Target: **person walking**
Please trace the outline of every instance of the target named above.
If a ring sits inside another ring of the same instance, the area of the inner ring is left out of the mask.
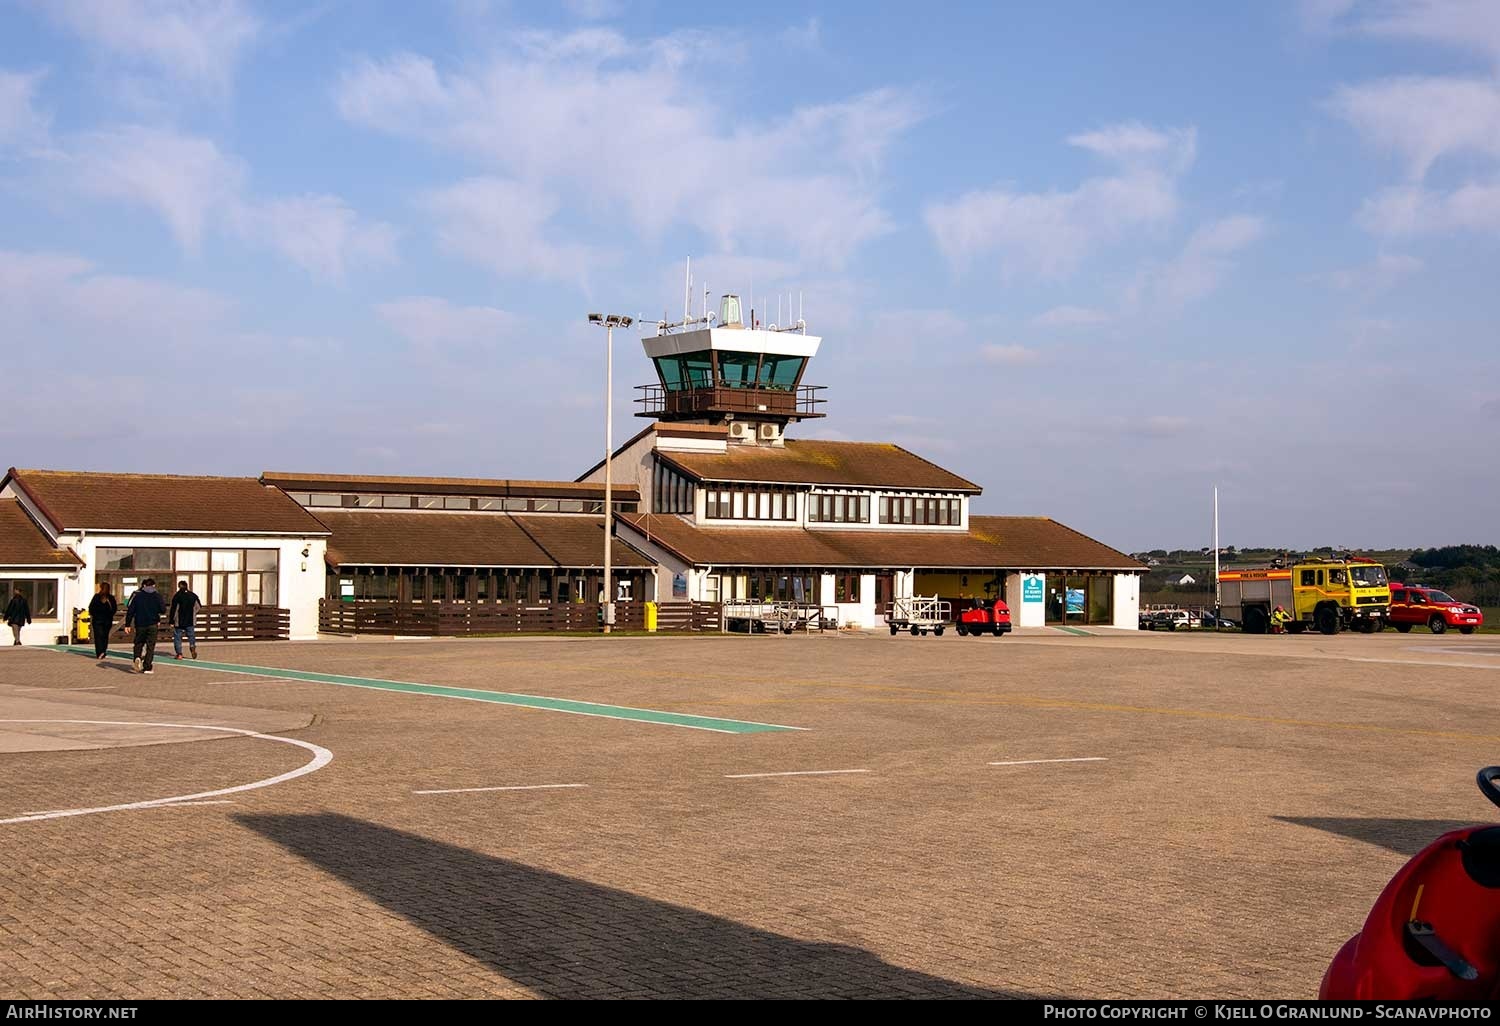
[[[19,647],[22,643],[20,639],[22,627],[32,622],[32,616],[29,604],[19,584],[14,587],[14,593],[4,611],[4,620],[11,627],[13,635],[13,647]]]
[[[91,599],[88,610],[90,618],[90,628],[96,653],[96,662],[105,662],[113,620],[118,610],[118,604],[107,581],[100,581],[98,586],[96,595]]]
[[[160,621],[165,611],[165,604],[156,588],[154,579],[148,577],[127,603],[125,614],[125,629],[127,634],[134,634],[133,665],[136,673],[153,674],[154,654]]]
[[[189,641],[191,658],[197,659],[198,655],[196,646],[195,619],[196,613],[202,604],[198,596],[190,590],[187,581],[180,581],[176,592],[171,600],[168,618],[173,630],[174,659],[183,659],[182,639],[185,632]]]

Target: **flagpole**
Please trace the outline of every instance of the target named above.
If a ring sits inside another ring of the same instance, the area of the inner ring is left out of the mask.
[[[1219,497],[1217,485],[1213,490],[1213,527],[1215,604],[1216,616],[1220,603],[1220,589],[1219,585],[1220,563],[1219,508]]]

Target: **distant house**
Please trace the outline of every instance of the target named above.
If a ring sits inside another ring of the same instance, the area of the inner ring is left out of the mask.
[[[1181,586],[1197,584],[1196,578],[1189,574],[1185,574],[1174,583]]]

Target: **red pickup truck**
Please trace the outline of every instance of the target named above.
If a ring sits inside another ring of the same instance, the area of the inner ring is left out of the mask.
[[[1471,604],[1460,602],[1441,590],[1418,586],[1390,583],[1392,599],[1389,609],[1389,621],[1401,633],[1409,632],[1413,626],[1424,625],[1434,634],[1442,634],[1451,627],[1466,635],[1473,634],[1483,623],[1482,611]]]

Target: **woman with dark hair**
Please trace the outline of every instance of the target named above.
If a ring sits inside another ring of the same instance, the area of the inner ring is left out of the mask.
[[[14,646],[18,647],[22,645],[21,638],[22,627],[32,622],[31,610],[20,583],[16,583],[14,590],[14,594],[7,605],[3,615],[3,621],[12,628]]]
[[[103,662],[106,657],[113,620],[118,608],[118,604],[107,581],[101,581],[98,585],[97,593],[91,600],[89,607],[91,635],[93,639],[98,662]]]

